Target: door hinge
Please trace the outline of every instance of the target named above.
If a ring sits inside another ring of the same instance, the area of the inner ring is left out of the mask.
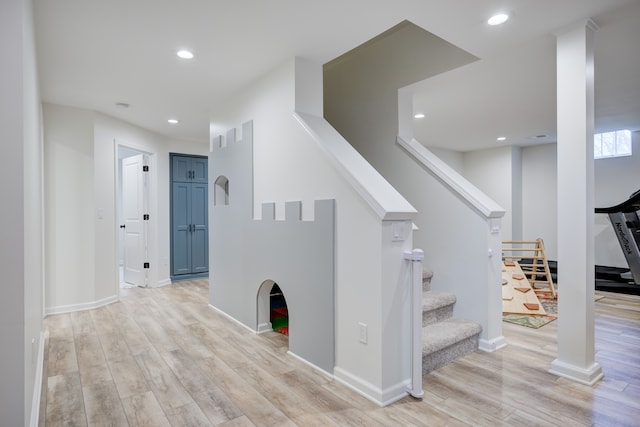
[[[149,269],[150,267],[150,263],[148,262],[146,262],[143,264],[144,268],[145,269]]]
[[[149,172],[149,166],[147,165],[143,165],[143,172]]]
[[[148,220],[150,219],[150,215],[148,214],[143,214],[143,220]]]

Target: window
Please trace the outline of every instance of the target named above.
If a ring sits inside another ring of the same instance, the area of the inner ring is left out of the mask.
[[[604,158],[626,156],[632,156],[632,144],[631,131],[627,130],[618,130],[620,131],[615,131],[597,134],[594,135],[594,159]]]

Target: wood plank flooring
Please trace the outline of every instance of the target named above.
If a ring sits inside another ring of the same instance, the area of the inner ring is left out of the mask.
[[[605,378],[594,387],[587,387],[546,372],[556,355],[556,321],[536,330],[504,322],[504,334],[510,345],[494,353],[476,352],[424,376],[425,398],[419,401],[409,397],[382,409],[339,383],[316,371],[287,354],[287,337],[276,333],[254,335],[208,307],[208,280],[182,281],[159,289],[123,289],[120,302],[89,311],[50,316],[45,319],[46,341],[40,426],[85,425],[138,426],[492,426],[500,425],[517,426],[640,426],[640,297],[603,293],[604,298],[596,302],[596,358],[604,370]]]

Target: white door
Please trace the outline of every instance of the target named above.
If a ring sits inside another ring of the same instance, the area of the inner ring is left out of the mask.
[[[146,156],[142,154],[122,159],[122,208],[124,223],[124,282],[140,286],[147,286],[146,270],[143,266],[147,259],[147,237],[146,222],[143,218],[146,207],[146,175],[143,171],[143,167],[146,163]]]

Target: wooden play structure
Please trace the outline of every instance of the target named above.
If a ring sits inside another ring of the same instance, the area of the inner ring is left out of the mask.
[[[517,261],[503,261],[502,274],[502,313],[519,314],[546,315],[546,311],[540,302],[529,281]]]
[[[533,290],[537,295],[549,298],[556,299],[557,295],[548,263],[544,246],[543,240],[539,238],[535,240],[515,240],[503,241],[502,250],[502,258],[504,263],[514,262],[518,264]]]

